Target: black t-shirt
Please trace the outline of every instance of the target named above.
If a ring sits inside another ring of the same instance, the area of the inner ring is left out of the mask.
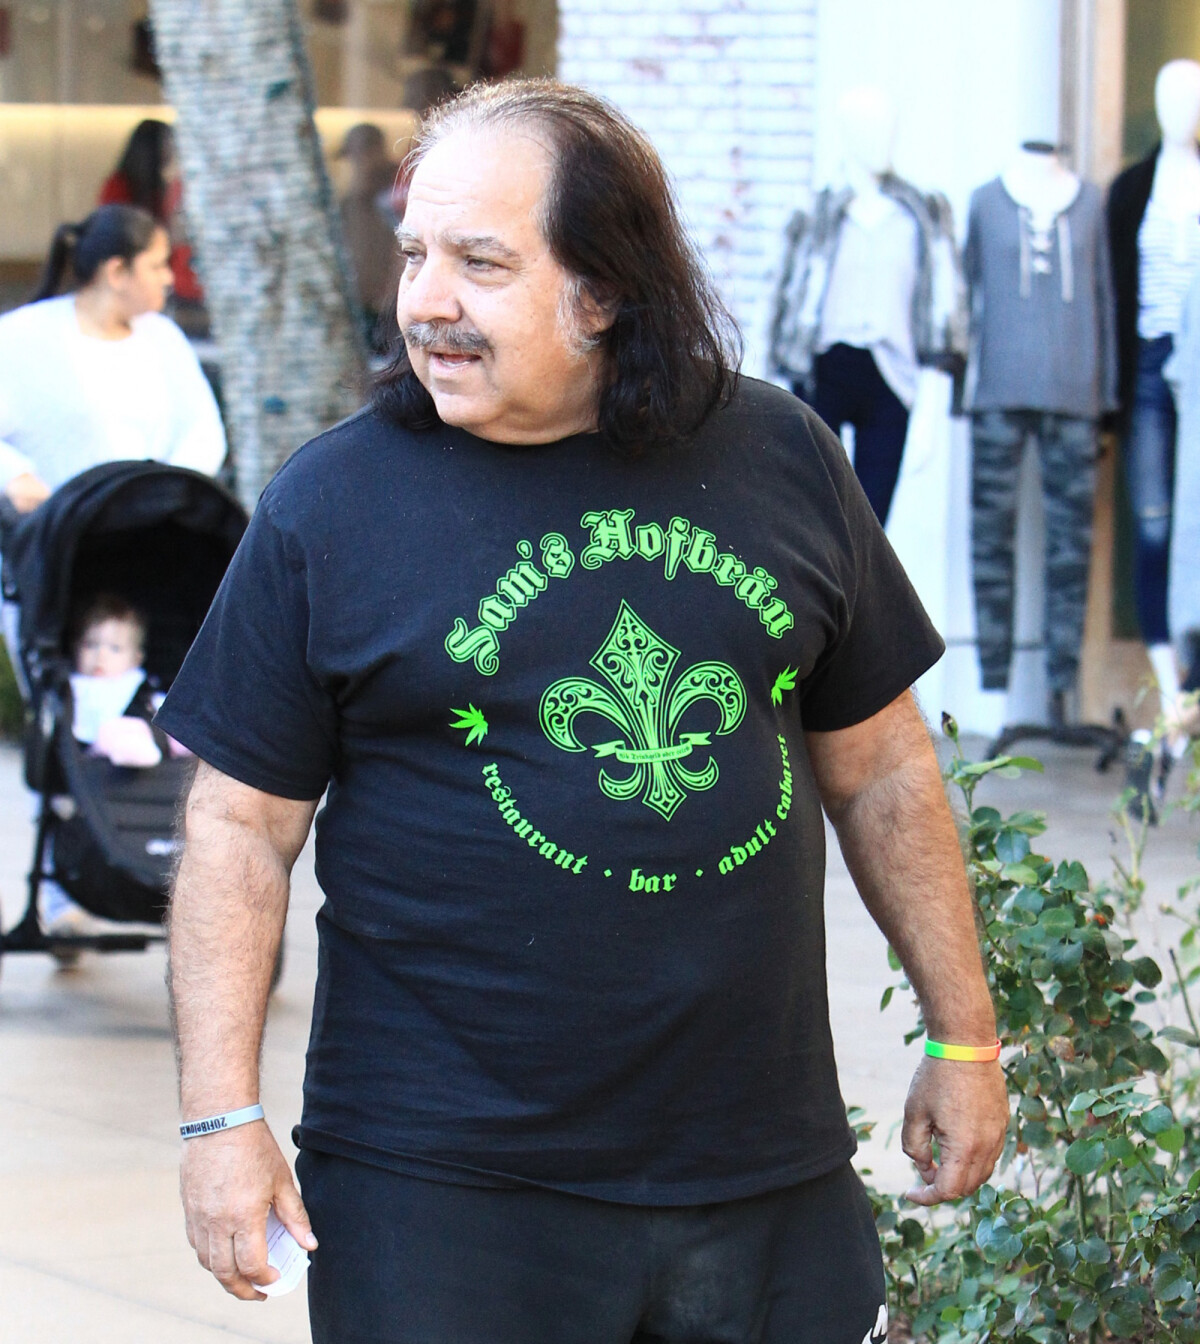
[[[827,1011],[823,923],[824,831],[803,730],[841,730],[883,709],[941,655],[941,646],[834,438],[792,395],[749,379],[684,448],[624,460],[596,434],[536,447],[497,446],[459,430],[404,431],[366,410],[295,453],[267,490],[158,722],[215,768],[276,796],[328,800],[317,821],[320,955],[301,1144],[461,1183],[519,1180],[629,1203],[688,1204],[742,1197],[827,1172],[854,1152],[835,1073]]]

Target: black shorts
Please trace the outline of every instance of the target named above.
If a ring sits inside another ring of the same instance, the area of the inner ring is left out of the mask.
[[[296,1162],[303,1195],[320,1247],[313,1255],[308,1287],[313,1344],[881,1344],[887,1335],[882,1257],[866,1193],[849,1163],[829,1175],[759,1196],[709,1205],[665,1208],[614,1204],[544,1189],[492,1189],[428,1181],[306,1149]]]

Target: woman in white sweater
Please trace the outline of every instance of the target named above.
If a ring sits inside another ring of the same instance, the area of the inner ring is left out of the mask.
[[[161,313],[171,282],[168,233],[147,213],[130,205],[101,206],[79,225],[63,225],[56,233],[37,299],[0,317],[0,486],[19,510],[30,511],[66,480],[91,466],[114,460],[153,459],[213,474],[221,465],[227,447],[217,405],[197,359],[181,330]],[[73,293],[55,298],[69,262],[77,285]]]
[[[151,459],[214,474],[225,460],[226,442],[216,402],[198,361],[180,328],[161,313],[171,282],[168,234],[147,212],[125,205],[101,206],[79,225],[63,225],[56,233],[36,300],[0,317],[0,488],[21,512],[33,511],[57,486],[91,466],[115,460]],[[51,931],[88,932],[89,918],[49,880],[42,887],[43,920]],[[16,608],[6,602],[0,615],[6,640],[15,658]],[[77,286],[73,292],[56,298],[69,264]],[[69,965],[79,953],[64,953],[59,960]]]

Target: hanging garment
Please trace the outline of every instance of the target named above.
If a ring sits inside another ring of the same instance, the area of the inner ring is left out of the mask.
[[[1013,646],[1014,582],[1014,547],[1018,477],[1025,442],[1033,434],[1039,456],[1045,517],[1045,639],[1050,691],[1069,690],[1076,680],[1083,632],[1091,538],[1097,427],[1092,419],[1026,410],[977,412],[972,418],[972,560],[979,656],[984,690],[1007,689]]]
[[[1173,389],[1178,413],[1178,433],[1174,436],[1175,458],[1172,523],[1169,545],[1168,628],[1193,681],[1200,679],[1200,657],[1196,657],[1200,640],[1200,273],[1196,274],[1183,307],[1173,354],[1161,371]]]
[[[838,342],[815,358],[815,392],[811,406],[834,433],[840,435],[845,424],[854,429],[854,470],[881,525],[885,525],[900,470],[910,412],[889,385],[870,350]]]
[[[854,193],[849,189],[826,188],[817,194],[811,212],[794,212],[785,231],[783,258],[773,302],[769,344],[770,375],[806,390],[811,399],[815,356],[818,350],[826,301],[842,231]],[[917,364],[959,370],[966,351],[966,300],[960,259],[955,245],[952,215],[948,202],[938,193],[927,194],[891,173],[879,178],[880,191],[908,214],[916,225],[916,277],[911,300],[911,338]]]
[[[972,193],[964,262],[971,296],[971,355],[967,380],[966,407],[971,411],[1035,410],[1094,420],[1116,406],[1116,360],[1111,275],[1100,193],[1094,185],[1082,182],[1074,201],[1045,229],[1035,228],[1032,212],[1011,197],[999,177]]]
[[[1109,188],[1106,208],[1108,235],[1112,266],[1118,363],[1118,400],[1123,418],[1127,420],[1131,410],[1138,359],[1138,322],[1140,306],[1140,263],[1138,238],[1151,194],[1160,146],[1156,145],[1149,155],[1118,175]]]
[[[1143,642],[1150,646],[1169,642],[1168,593],[1176,451],[1177,418],[1174,392],[1162,373],[1174,347],[1173,336],[1165,334],[1149,340],[1137,338],[1138,358],[1123,452],[1125,476],[1134,526],[1133,567],[1135,609]]]

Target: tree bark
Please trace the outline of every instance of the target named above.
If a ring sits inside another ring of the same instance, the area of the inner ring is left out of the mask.
[[[177,110],[176,143],[185,186],[185,206],[222,362],[222,388],[239,495],[251,509],[268,480],[298,445],[362,405],[366,381],[366,350],[356,324],[336,207],[313,120],[312,80],[295,0],[151,0],[156,49],[168,99]]]

